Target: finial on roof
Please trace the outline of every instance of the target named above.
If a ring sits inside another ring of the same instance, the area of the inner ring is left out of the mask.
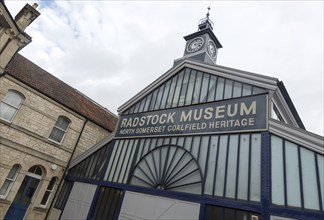
[[[206,15],[206,16],[209,20],[209,12],[211,8],[210,7],[209,5],[207,9],[208,9],[208,11]]]
[[[209,12],[211,9],[209,5],[207,9],[208,11],[206,15],[206,18],[201,19],[199,22],[198,27],[199,27],[198,30],[201,30],[207,28],[213,29],[213,23],[209,18],[209,14],[210,16]]]

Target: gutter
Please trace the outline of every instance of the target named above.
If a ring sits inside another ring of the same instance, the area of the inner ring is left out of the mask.
[[[46,214],[45,219],[48,219],[50,211],[53,208],[54,202],[56,198],[64,180],[66,175],[67,175],[68,169],[72,160],[72,158],[75,153],[77,147],[79,143],[84,130],[86,123],[87,125],[88,119],[86,118],[82,128],[79,136],[76,143],[70,158],[66,167],[63,174],[59,184],[58,185],[57,189],[54,195],[50,205]]]

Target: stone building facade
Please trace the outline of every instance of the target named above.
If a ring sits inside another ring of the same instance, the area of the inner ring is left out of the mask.
[[[117,116],[33,63],[17,52],[32,40],[23,30],[39,15],[34,6],[26,5],[18,14],[14,20],[1,0],[0,27],[1,50],[0,93],[0,219],[45,219],[55,196],[60,187],[67,168],[72,158],[76,158],[91,147],[109,136],[114,131],[117,120]],[[54,219],[56,213],[52,213]]]

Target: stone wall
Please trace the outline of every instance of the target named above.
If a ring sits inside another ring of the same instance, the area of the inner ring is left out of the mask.
[[[21,106],[11,122],[0,119],[0,187],[2,186],[12,166],[18,164],[21,168],[18,175],[9,192],[5,197],[0,199],[0,220],[4,217],[20,186],[28,171],[32,166],[36,165],[42,168],[42,178],[34,195],[26,215],[25,219],[44,219],[61,181],[67,166],[73,154],[73,158],[77,157],[110,134],[108,131],[61,105],[29,87],[21,83],[8,75],[0,76],[0,100],[2,100],[9,90],[15,90],[22,94],[25,98]],[[69,126],[63,140],[60,144],[53,141],[48,138],[59,116],[64,116],[70,120]],[[54,190],[46,206],[40,204],[52,176],[57,178]],[[58,215],[53,218],[57,219]]]

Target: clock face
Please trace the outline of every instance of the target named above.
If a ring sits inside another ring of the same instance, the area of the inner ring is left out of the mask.
[[[203,38],[199,37],[194,39],[188,44],[187,49],[187,51],[190,52],[194,52],[198,50],[202,46],[204,42]]]
[[[213,58],[217,57],[216,56],[216,46],[213,41],[208,41],[207,47],[207,51],[209,55]]]

